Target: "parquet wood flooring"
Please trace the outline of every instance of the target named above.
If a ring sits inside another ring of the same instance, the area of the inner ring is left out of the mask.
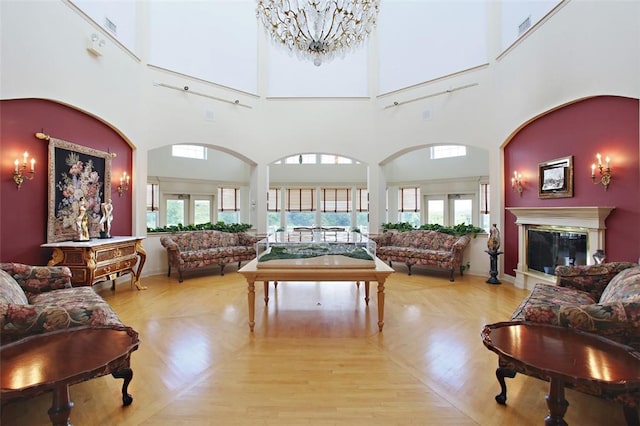
[[[494,375],[498,357],[483,346],[479,333],[484,324],[506,320],[527,292],[508,284],[486,285],[486,277],[463,276],[450,283],[446,276],[417,268],[410,277],[400,265],[386,282],[385,331],[378,333],[375,298],[368,307],[364,306],[364,289],[352,283],[282,283],[270,291],[271,299],[267,308],[262,301],[262,287],[257,285],[255,333],[249,333],[245,280],[230,266],[223,277],[215,269],[187,275],[183,283],[178,283],[176,277],[156,276],[142,278],[147,291],[132,289],[124,279],[113,293],[106,283],[94,287],[114,308],[124,323],[135,328],[141,335],[140,349],[132,354],[133,380],[129,388],[135,400],[129,408],[120,406],[120,381],[108,376],[71,386],[71,397],[75,404],[70,416],[74,425],[469,425],[541,425],[547,412],[545,399],[548,383],[520,375],[509,381],[508,406],[497,405],[493,398],[500,390]],[[565,419],[572,425],[623,425],[624,420],[621,406],[569,390],[565,393],[570,405]],[[11,402],[2,407],[1,425],[47,425],[51,393],[31,399]]]

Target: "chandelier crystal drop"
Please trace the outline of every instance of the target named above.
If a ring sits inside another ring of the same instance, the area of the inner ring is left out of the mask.
[[[267,32],[275,44],[283,46],[302,60],[312,60],[316,67],[337,57],[343,58],[345,54],[361,46],[375,26],[380,0],[257,0],[257,16],[262,22]]]

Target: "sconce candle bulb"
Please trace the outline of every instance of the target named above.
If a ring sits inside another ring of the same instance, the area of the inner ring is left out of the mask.
[[[514,171],[514,175],[511,180],[512,188],[518,192],[520,196],[522,196],[523,188],[524,190],[522,175],[520,174],[516,171]]]
[[[117,193],[118,191],[119,196],[122,196],[122,193],[129,190],[130,176],[125,172],[124,171],[122,175],[120,178],[120,184],[117,188]]]
[[[599,172],[599,178],[596,177],[596,165],[595,163],[591,165],[591,176],[593,184],[603,184],[605,191],[607,190],[612,178],[610,166],[610,159],[608,155],[605,159],[605,165],[603,166],[602,162],[602,158],[599,152],[596,156],[598,164],[597,163],[597,168]]]
[[[35,172],[35,159],[31,157],[30,163],[30,167],[27,172],[27,167],[29,154],[25,151],[23,155],[22,165],[19,159],[14,160],[14,166],[13,179],[17,186],[18,190],[22,187],[21,186],[25,179],[32,180],[34,176]]]

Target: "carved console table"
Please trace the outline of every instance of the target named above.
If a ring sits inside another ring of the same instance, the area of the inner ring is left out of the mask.
[[[127,236],[120,236],[107,239],[93,239],[89,241],[81,242],[67,241],[63,242],[43,244],[41,247],[53,249],[52,259],[47,263],[51,266],[66,266],[70,268],[72,273],[72,286],[90,286],[99,281],[109,280],[113,282],[111,289],[115,289],[115,278],[128,273],[132,275],[132,283],[139,290],[147,289],[140,284],[140,277],[143,266],[146,260],[146,253],[142,246],[143,237]],[[137,263],[137,269],[133,271]]]

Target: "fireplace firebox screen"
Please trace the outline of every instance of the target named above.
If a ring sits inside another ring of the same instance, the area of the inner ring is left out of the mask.
[[[550,275],[555,275],[555,267],[559,265],[583,265],[587,263],[587,257],[588,237],[587,230],[566,229],[555,227],[544,227],[532,226],[527,229],[527,259],[528,269],[544,273]]]

